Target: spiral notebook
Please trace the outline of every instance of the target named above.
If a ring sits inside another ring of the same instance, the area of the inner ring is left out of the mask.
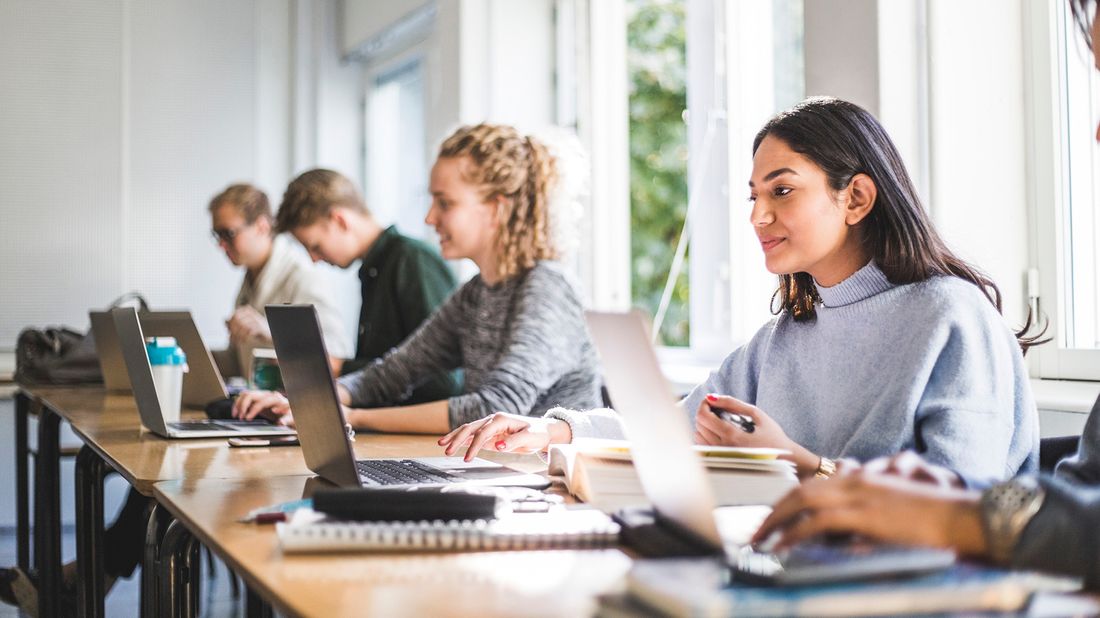
[[[311,509],[299,509],[289,522],[278,524],[276,528],[282,551],[288,553],[381,551],[472,551],[600,548],[615,545],[618,539],[619,526],[604,513],[595,509],[559,507],[546,512],[530,513],[515,513],[493,520],[386,522],[362,522],[333,520]]]

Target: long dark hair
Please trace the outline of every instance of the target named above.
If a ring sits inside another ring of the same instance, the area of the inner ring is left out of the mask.
[[[834,98],[817,97],[808,99],[771,119],[754,138],[753,149],[754,155],[765,137],[772,136],[809,159],[825,172],[831,190],[839,191],[847,187],[856,174],[867,174],[877,186],[877,197],[873,208],[860,225],[863,245],[890,282],[897,285],[923,281],[938,275],[956,276],[977,286],[998,311],[1002,312],[1002,297],[999,289],[987,275],[955,255],[940,237],[922,206],[914,185],[894,144],[875,117],[857,105]],[[780,301],[775,313],[786,309],[796,321],[814,320],[816,316],[815,305],[820,299],[812,278],[807,272],[780,275],[780,283],[775,296]],[[1032,325],[1032,316],[1029,310],[1026,325],[1015,335],[1023,351],[1043,341],[1025,335]]]
[[[1091,27],[1096,0],[1069,0],[1073,20],[1090,51],[1093,45]]]

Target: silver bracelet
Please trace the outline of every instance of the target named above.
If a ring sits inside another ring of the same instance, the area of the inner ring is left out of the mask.
[[[998,564],[1008,564],[1011,560],[1013,552],[1024,529],[1041,507],[1045,497],[1045,492],[1035,476],[1025,476],[1012,479],[996,485],[983,492],[980,503],[982,525],[991,559]]]

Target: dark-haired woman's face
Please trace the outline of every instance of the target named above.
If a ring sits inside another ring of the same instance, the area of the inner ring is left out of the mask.
[[[761,243],[767,269],[776,274],[810,273],[821,285],[830,286],[840,282],[864,265],[868,259],[858,240],[858,231],[847,223],[845,204],[847,197],[846,191],[837,192],[831,189],[824,171],[809,159],[793,150],[781,140],[768,136],[761,143],[754,157],[750,188],[750,200],[753,204],[750,221]]]

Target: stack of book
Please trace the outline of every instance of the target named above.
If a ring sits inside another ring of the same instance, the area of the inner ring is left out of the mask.
[[[649,505],[632,462],[628,442],[615,440],[579,440],[571,444],[553,446],[550,451],[549,472],[562,478],[571,493],[579,499],[609,513],[627,507]],[[697,446],[696,451],[706,466],[713,493],[718,505],[772,505],[798,483],[793,463],[779,457],[787,452],[777,449]]]

